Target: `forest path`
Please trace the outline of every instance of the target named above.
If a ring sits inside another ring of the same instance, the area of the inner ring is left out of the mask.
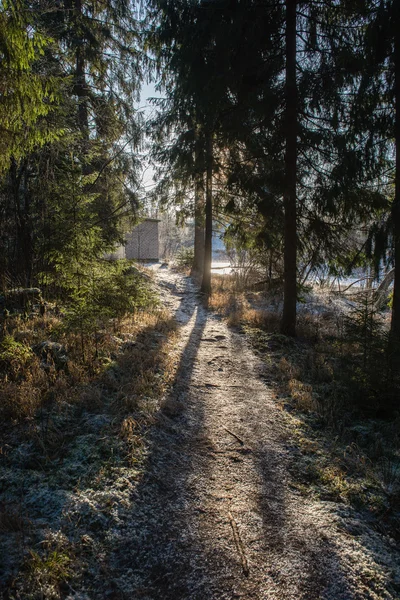
[[[188,277],[160,268],[155,270],[163,304],[171,310],[180,324],[179,363],[176,380],[170,395],[165,401],[157,423],[150,433],[147,471],[137,490],[131,522],[124,534],[116,560],[127,598],[143,598],[151,600],[296,599],[330,599],[393,598],[383,585],[384,577],[375,563],[373,549],[367,549],[339,527],[329,502],[314,501],[302,495],[292,486],[288,466],[293,459],[287,422],[262,377],[265,369],[247,344],[243,336],[228,329],[225,323],[200,305],[193,283]]]

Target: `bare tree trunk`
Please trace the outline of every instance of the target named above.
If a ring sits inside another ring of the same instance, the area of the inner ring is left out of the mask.
[[[198,147],[196,147],[195,164],[196,171],[195,176],[195,210],[194,215],[195,221],[194,244],[194,256],[192,268],[192,274],[199,274],[203,272],[204,262],[205,238],[204,213],[205,208],[204,197],[204,175],[201,163],[201,153]]]
[[[375,307],[378,311],[385,305],[387,305],[388,300],[389,288],[391,284],[394,280],[395,270],[391,269],[384,277],[382,281],[376,289],[373,295]]]
[[[391,324],[391,336],[392,340],[396,345],[400,343],[400,30],[399,25],[400,9],[398,0],[394,0],[393,7],[392,24],[395,38],[394,43],[395,85],[395,129],[394,131],[396,156],[395,161],[395,195],[392,207],[392,214],[394,233],[394,257],[395,261],[394,270],[394,287]]]
[[[82,17],[82,0],[75,0],[74,5],[74,24],[76,35],[78,39],[78,44],[76,48],[75,59],[75,66],[74,91],[78,99],[78,122],[80,130],[84,139],[88,139],[89,134],[88,119],[87,92],[87,87],[85,69],[85,59],[84,40],[80,38],[81,23]]]
[[[203,274],[201,288],[201,292],[208,298],[211,292],[211,276],[212,254],[212,214],[213,210],[212,195],[213,154],[213,148],[212,133],[208,131],[206,138],[206,196],[205,219],[205,240],[204,255]]]
[[[33,255],[32,236],[32,228],[30,203],[30,199],[27,182],[28,181],[27,166],[27,161],[20,161],[19,164],[13,159],[11,163],[10,172],[10,180],[14,204],[15,224],[15,250],[13,258],[13,263],[11,271],[17,278],[20,285],[24,287],[30,287],[32,278]]]
[[[284,301],[281,328],[282,334],[294,336],[296,333],[297,270],[297,213],[296,190],[297,164],[297,94],[296,71],[296,10],[297,0],[286,0],[286,65],[285,98],[286,107],[285,122],[285,136],[286,140],[285,163],[284,217]]]

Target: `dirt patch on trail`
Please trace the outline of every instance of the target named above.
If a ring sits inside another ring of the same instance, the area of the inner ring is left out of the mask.
[[[191,279],[159,268],[156,273],[164,304],[174,312],[180,325],[179,364],[171,394],[163,402],[157,423],[150,433],[146,473],[136,490],[132,512],[121,535],[121,543],[112,558],[116,597],[154,599],[318,599],[388,599],[397,597],[398,555],[390,540],[359,523],[355,536],[348,533],[348,523],[357,523],[358,515],[348,507],[331,502],[314,501],[298,493],[290,478],[290,462],[295,459],[291,450],[291,433],[284,415],[274,399],[273,392],[262,381],[264,367],[254,355],[243,336],[228,329],[224,322],[201,307]]]

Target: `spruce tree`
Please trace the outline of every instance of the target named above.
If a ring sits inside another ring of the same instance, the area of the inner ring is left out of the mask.
[[[19,0],[11,0],[2,3],[0,14],[0,83],[1,87],[0,106],[1,137],[0,142],[0,175],[4,175],[12,160],[17,161],[33,150],[58,137],[61,133],[50,127],[43,118],[55,109],[60,98],[60,80],[49,73],[42,73],[37,67],[50,43],[50,38],[32,26],[32,17],[23,2]]]
[[[400,340],[400,144],[400,37],[399,29],[400,7],[396,0],[365,0],[361,2],[347,2],[347,7],[354,27],[354,21],[358,26],[358,51],[355,76],[356,90],[352,104],[351,121],[356,138],[362,149],[364,163],[373,171],[376,183],[391,200],[391,205],[388,210],[388,219],[384,219],[381,227],[378,220],[375,225],[375,250],[376,258],[394,265],[394,286],[391,325],[391,339],[394,348],[398,347]]]
[[[302,271],[311,239],[317,250],[311,252],[312,262],[331,260],[337,251],[340,235],[356,223],[371,219],[374,213],[385,206],[385,197],[373,186],[376,174],[369,161],[365,162],[360,138],[355,136],[351,118],[352,103],[348,100],[355,92],[360,65],[360,38],[363,22],[362,18],[349,23],[348,7],[315,2],[303,3],[277,2],[247,12],[243,19],[252,21],[259,11],[264,12],[270,36],[258,35],[256,26],[251,44],[246,44],[246,38],[234,38],[238,48],[243,49],[243,65],[238,60],[232,65],[231,120],[238,123],[236,140],[225,130],[230,143],[231,171],[228,182],[232,191],[243,191],[265,217],[266,237],[268,228],[275,226],[284,215],[281,232],[284,239],[284,307],[281,328],[286,333],[295,334],[297,282],[296,269]],[[239,141],[239,149],[234,148]]]
[[[67,0],[53,8],[38,0],[30,3],[32,26],[48,43],[41,49],[39,58],[32,59],[32,71],[40,75],[40,81],[57,81],[62,90],[57,109],[40,115],[40,128],[59,133],[41,147],[25,147],[23,159],[13,150],[12,167],[4,178],[1,193],[1,209],[4,215],[1,234],[3,257],[2,272],[11,274],[15,284],[30,285],[37,273],[49,268],[48,260],[49,252],[63,247],[63,230],[69,227],[69,221],[56,230],[57,200],[65,195],[61,185],[68,185],[68,172],[73,179],[73,164],[79,165],[87,179],[81,177],[82,193],[88,196],[91,215],[87,222],[88,227],[100,228],[103,252],[114,243],[122,241],[124,219],[133,217],[137,204],[137,175],[138,159],[132,150],[140,141],[140,124],[133,111],[133,105],[140,86],[144,66],[137,40],[138,30],[134,5],[121,2],[71,3]]]

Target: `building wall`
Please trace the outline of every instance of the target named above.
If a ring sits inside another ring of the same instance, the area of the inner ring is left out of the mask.
[[[116,247],[114,251],[110,253],[105,254],[104,257],[107,260],[113,261],[126,258],[125,257],[125,246],[120,246]]]
[[[159,221],[155,219],[147,219],[135,227],[131,233],[127,234],[126,238],[125,255],[127,259],[150,260],[159,260]]]

